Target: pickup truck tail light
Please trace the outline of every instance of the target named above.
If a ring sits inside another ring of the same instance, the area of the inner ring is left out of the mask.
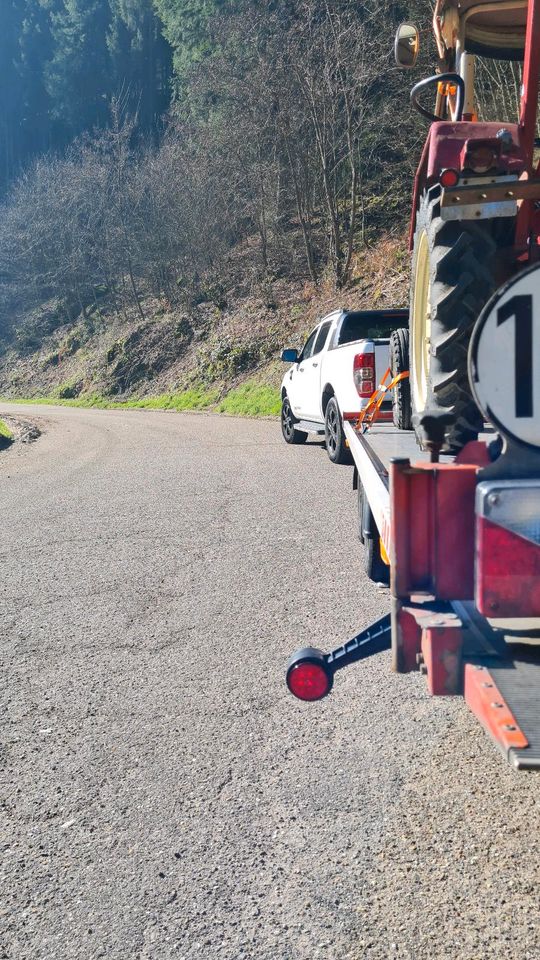
[[[479,483],[476,495],[476,549],[475,584],[476,606],[485,616],[506,618],[540,617],[540,480],[510,480]]]
[[[370,398],[375,389],[375,354],[372,352],[358,354],[354,357],[353,370],[353,378],[358,395],[362,398]]]

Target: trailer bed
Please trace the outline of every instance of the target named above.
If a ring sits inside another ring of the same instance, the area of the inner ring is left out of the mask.
[[[518,769],[540,769],[540,620],[489,620],[479,614],[473,601],[451,601],[439,607],[442,618],[448,610],[454,624],[462,630],[463,694],[469,706],[513,766]],[[406,460],[414,463],[427,462],[429,456],[419,449],[413,432],[400,430],[388,423],[373,424],[364,434],[351,422],[345,422],[345,431],[361,486],[368,501],[388,557],[392,555],[393,525],[390,506],[389,471],[391,461]],[[487,441],[493,439],[493,431],[487,429],[480,439]],[[452,458],[442,456],[440,462],[452,463]]]
[[[392,458],[397,457],[406,457],[412,460],[424,459],[426,455],[420,450],[413,431],[400,430],[390,423],[375,423],[366,433],[361,434],[354,424],[350,423],[345,426],[347,438],[351,447],[351,433],[363,443],[368,445],[380,460],[383,466],[387,469]]]
[[[354,423],[350,422],[345,425],[345,431],[350,446],[353,436],[361,442],[368,445],[377,456],[387,470],[391,459],[398,457],[408,458],[412,461],[428,460],[427,454],[420,449],[416,441],[414,431],[402,431],[390,423],[376,423],[363,434],[356,428]],[[494,431],[487,426],[484,432],[478,436],[480,440],[489,441],[495,437]],[[443,454],[440,462],[451,462],[452,458]]]

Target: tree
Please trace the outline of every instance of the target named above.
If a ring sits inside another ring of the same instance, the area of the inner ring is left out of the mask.
[[[111,19],[111,14],[108,0],[62,0],[60,6],[50,14],[53,49],[52,56],[45,68],[45,78],[47,89],[52,101],[52,114],[65,141],[94,126],[104,126],[108,117],[108,100],[113,92],[111,78],[110,58],[107,43],[107,35]]]
[[[162,34],[162,25],[157,17],[151,0],[110,0],[111,18],[107,39],[107,44],[111,60],[111,81],[116,97],[122,96],[130,112],[137,115],[139,129],[144,132],[157,132],[161,118],[169,105],[171,93],[172,51]]]
[[[43,65],[50,52],[51,39],[48,29],[48,15],[38,0],[5,0],[5,6],[2,12],[2,31],[0,35],[0,73],[3,81],[0,87],[0,193],[2,193],[10,179],[17,173],[26,157],[47,149],[49,142],[49,103],[43,80]]]
[[[189,73],[193,66],[214,52],[216,45],[209,32],[209,25],[213,16],[220,10],[234,12],[235,5],[234,0],[155,0],[155,6],[163,24],[164,34],[174,52],[173,58],[177,97],[186,109],[190,107],[189,100],[186,96],[186,85]]]

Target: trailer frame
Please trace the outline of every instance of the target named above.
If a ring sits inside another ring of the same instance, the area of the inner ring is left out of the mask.
[[[528,663],[531,670],[536,661],[530,652],[516,649],[515,639],[531,641],[531,637],[495,628],[478,611],[474,602],[474,502],[479,472],[489,467],[488,442],[476,441],[463,449],[455,461],[413,463],[406,457],[392,458],[388,469],[377,454],[369,433],[360,433],[353,424],[347,424],[346,433],[358,476],[376,520],[386,550],[391,561],[392,668],[400,673],[418,670],[425,674],[430,695],[463,695],[466,703],[515,769],[540,769],[540,709],[534,723],[536,679],[525,704],[523,692],[523,663]],[[436,500],[430,499],[431,520],[444,518],[429,535],[428,525],[418,521],[419,502],[436,494]],[[500,680],[505,670],[517,675],[515,684]],[[450,566],[442,561],[450,555],[457,561]],[[418,578],[424,578],[423,589],[419,589]],[[516,708],[512,705],[517,696],[520,705]]]

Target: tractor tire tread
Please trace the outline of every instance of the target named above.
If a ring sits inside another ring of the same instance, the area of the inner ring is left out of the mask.
[[[470,440],[476,439],[482,427],[482,417],[473,399],[469,385],[467,367],[467,350],[473,327],[481,310],[495,289],[495,256],[498,246],[492,234],[493,221],[474,222],[444,221],[440,219],[440,202],[438,188],[432,188],[423,199],[417,217],[417,237],[423,230],[427,234],[430,251],[431,297],[431,366],[425,406],[426,410],[442,409],[452,412],[455,418],[447,433],[447,451],[456,452]]]

